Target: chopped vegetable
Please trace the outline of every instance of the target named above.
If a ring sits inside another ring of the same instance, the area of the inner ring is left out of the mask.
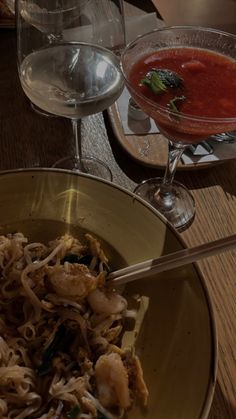
[[[170,70],[166,69],[153,69],[153,71],[156,71],[159,76],[159,77],[166,87],[176,88],[178,87],[182,87],[183,83],[183,79],[176,73]]]
[[[175,88],[182,87],[183,83],[183,81],[181,77],[173,71],[165,69],[152,69],[152,70],[148,72],[145,78],[141,80],[141,84],[144,85],[148,86],[155,94],[161,94],[167,90],[167,88]]]
[[[171,100],[170,101],[168,105],[170,108],[172,110],[176,112],[179,112],[179,110],[176,104],[179,101],[183,101],[187,98],[184,96],[177,96],[175,97]]]
[[[141,80],[141,84],[146,86],[150,88],[155,94],[160,94],[166,91],[167,88],[166,88],[165,84],[164,84],[156,71],[150,71],[146,76],[145,78]]]
[[[71,409],[67,414],[66,417],[69,419],[77,419],[78,416],[81,411],[80,407],[81,406],[77,405],[72,408]]]

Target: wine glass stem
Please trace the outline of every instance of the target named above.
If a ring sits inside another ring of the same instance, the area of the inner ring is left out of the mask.
[[[171,192],[171,188],[175,174],[178,164],[179,161],[186,147],[186,145],[180,143],[176,143],[169,140],[168,143],[168,161],[166,169],[161,188],[161,193],[166,194],[164,193],[169,193]]]
[[[80,170],[80,171],[84,171],[83,168],[82,157],[82,153],[81,134],[81,120],[73,119],[72,118],[72,123],[73,135],[75,146],[75,156],[76,168]]]

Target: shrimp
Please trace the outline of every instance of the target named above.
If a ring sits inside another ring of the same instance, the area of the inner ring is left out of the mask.
[[[90,251],[93,257],[98,257],[103,263],[107,264],[108,260],[108,259],[105,254],[101,247],[101,245],[99,241],[91,235],[87,233],[86,235],[85,233],[85,237],[89,244]]]
[[[120,406],[126,410],[131,404],[129,388],[128,374],[126,369],[119,354],[117,353],[111,353],[100,356],[96,363],[95,368],[95,376],[98,392],[98,396],[99,400],[104,407]]]
[[[47,279],[50,285],[56,294],[65,298],[71,298],[74,300],[76,300],[84,298],[93,290],[99,285],[103,275],[102,273],[97,276],[91,274],[89,270],[85,265],[79,264],[74,264],[66,263],[63,265],[48,266],[46,270],[47,272]]]
[[[92,291],[89,294],[87,298],[90,306],[95,313],[116,314],[120,313],[125,310],[127,306],[127,302],[125,298],[118,294],[114,291],[110,291],[110,290],[106,292],[101,290],[97,288]]]
[[[77,255],[81,255],[85,249],[85,246],[81,244],[79,240],[66,233],[66,234],[60,237],[53,241],[49,242],[49,249],[53,249],[59,245],[57,244],[63,243],[63,247],[60,251],[60,259],[63,259],[66,255],[69,252]]]

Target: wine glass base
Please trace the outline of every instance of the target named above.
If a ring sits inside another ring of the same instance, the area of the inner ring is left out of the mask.
[[[49,118],[55,118],[58,116],[43,110],[37,106],[32,102],[30,100],[30,105],[33,111],[40,115],[41,116],[43,116]]]
[[[163,180],[162,178],[152,178],[145,181],[140,184],[135,188],[134,193],[138,195],[149,203],[163,215],[175,228],[179,229],[183,229],[187,227],[193,220],[195,213],[195,203],[193,198],[191,194],[183,185],[178,182],[174,181],[172,185],[171,193],[160,194],[160,190]]]
[[[54,163],[52,167],[70,170],[82,173],[86,173],[106,180],[111,181],[113,177],[110,169],[105,163],[98,159],[94,157],[84,156],[80,161],[75,157],[66,157],[61,159]]]

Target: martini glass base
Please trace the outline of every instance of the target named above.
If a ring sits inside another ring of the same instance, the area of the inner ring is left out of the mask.
[[[104,179],[112,182],[112,173],[108,166],[105,163],[98,159],[93,157],[84,156],[80,161],[75,157],[66,157],[61,159],[54,163],[52,167],[57,168],[66,169],[78,172],[85,173]]]
[[[163,183],[163,178],[153,178],[148,180],[141,183],[135,188],[134,193],[138,195],[149,203],[163,215],[175,228],[180,229],[186,228],[192,221],[194,217],[195,213],[195,203],[193,198],[189,191],[181,184],[174,181],[171,188],[171,192],[163,194],[160,193],[161,187]]]

